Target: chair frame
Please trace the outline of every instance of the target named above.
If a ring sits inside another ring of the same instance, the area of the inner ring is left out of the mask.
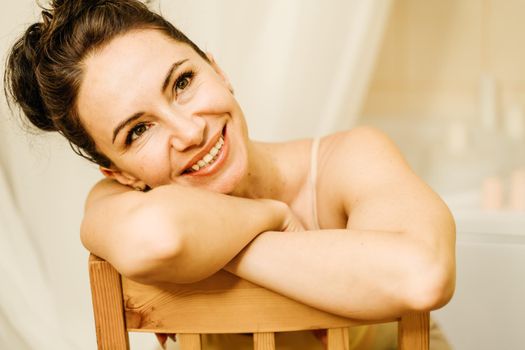
[[[348,350],[348,327],[376,323],[353,320],[321,311],[251,283],[225,271],[221,271],[207,279],[193,284],[179,285],[171,285],[161,288],[140,284],[123,277],[107,262],[91,254],[89,260],[89,269],[98,349],[119,350],[130,350],[128,332],[176,333],[181,350],[201,350],[200,334],[215,333],[254,333],[254,350],[275,350],[274,332],[328,328],[328,350]],[[381,321],[398,321],[398,346],[400,350],[418,349],[429,350],[429,312],[415,312],[404,315],[398,319]]]

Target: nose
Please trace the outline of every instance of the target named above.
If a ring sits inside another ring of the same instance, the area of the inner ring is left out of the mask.
[[[182,152],[192,147],[201,145],[204,139],[206,123],[204,119],[198,116],[181,116],[174,119],[174,124],[173,131],[170,140],[172,147],[178,151]]]

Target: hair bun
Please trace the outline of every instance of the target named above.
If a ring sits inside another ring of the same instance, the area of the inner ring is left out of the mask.
[[[107,2],[107,0],[52,0],[49,8],[43,8],[42,13],[42,19],[46,32],[46,36],[51,34],[60,28],[66,25],[76,18],[87,8],[99,5],[100,3]]]
[[[44,31],[45,23],[35,23],[28,28],[24,34],[15,44],[8,58],[7,63],[6,72],[4,76],[4,87],[6,95],[10,95],[12,100],[19,104],[23,112],[32,124],[41,129],[47,131],[53,131],[57,130],[47,111],[43,102],[40,89],[36,75],[36,68],[38,64],[41,48],[41,39]]]
[[[8,58],[6,70],[4,77],[4,87],[6,94],[10,96],[11,100],[19,104],[23,112],[32,124],[42,130],[49,131],[54,131],[58,130],[42,98],[40,86],[36,73],[42,52],[52,49],[52,42],[61,36],[56,34],[87,9],[112,0],[52,0],[48,8],[42,8],[42,22],[32,24],[15,44]]]
[[[124,3],[129,2],[126,0],[52,0],[48,9],[43,8],[42,15],[43,22],[46,28],[46,32],[52,33],[60,28],[61,28],[80,16],[85,11],[99,6],[111,4],[116,6],[120,6]],[[141,1],[146,4],[150,3],[150,0]]]

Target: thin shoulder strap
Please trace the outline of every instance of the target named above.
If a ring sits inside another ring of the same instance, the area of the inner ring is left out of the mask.
[[[312,214],[312,218],[315,230],[319,230],[320,228],[318,220],[317,206],[317,202],[316,189],[317,185],[318,151],[320,138],[315,138],[312,143],[311,149],[310,170],[310,184],[311,192]]]

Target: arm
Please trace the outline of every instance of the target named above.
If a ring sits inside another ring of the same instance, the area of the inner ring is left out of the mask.
[[[164,282],[185,283],[196,281],[207,277],[219,270],[256,236],[263,231],[283,229],[287,224],[287,207],[283,203],[269,200],[252,200],[224,195],[203,190],[175,185],[161,186],[146,193],[134,191],[111,180],[103,180],[93,189],[88,198],[81,230],[81,238],[84,245],[91,252],[107,260],[122,274],[143,283],[160,283]]]
[[[450,212],[441,200],[413,174],[393,144],[382,134],[367,128],[361,128],[329,138],[324,143],[322,153],[327,154],[325,170],[318,175],[324,180],[319,184],[318,193],[333,201],[339,201],[348,219],[346,229],[280,233],[270,232],[261,234],[233,260],[225,267],[228,271],[297,300],[330,312],[358,319],[382,319],[396,317],[410,310],[430,310],[444,305],[453,295],[455,275],[455,228]]]

